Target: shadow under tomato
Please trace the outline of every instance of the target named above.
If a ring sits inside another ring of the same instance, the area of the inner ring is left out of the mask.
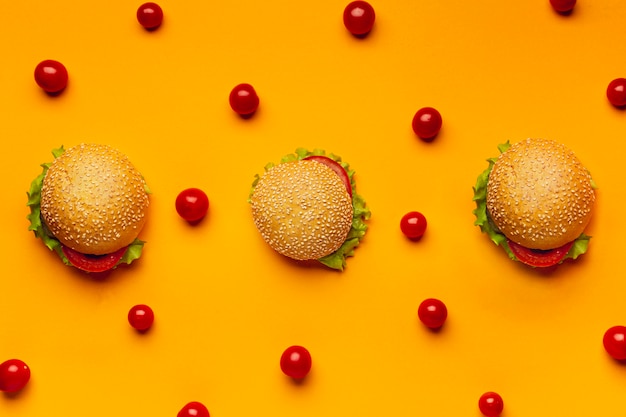
[[[304,377],[300,378],[293,378],[288,376],[284,376],[289,379],[291,384],[298,387],[303,386],[306,384],[310,374]]]
[[[581,268],[587,262],[584,254],[574,260],[575,259],[568,258],[559,264],[547,267],[533,267],[522,263],[514,261],[523,271],[525,275],[531,275],[543,279],[558,279],[568,276],[568,270],[571,268]]]
[[[122,263],[113,269],[101,272],[90,272],[82,270],[73,266],[65,266],[71,270],[71,274],[78,279],[96,283],[109,283],[114,281],[126,273],[126,270],[130,268],[136,268],[138,262],[142,262],[140,258],[131,264]]]
[[[567,11],[559,11],[555,10],[555,13],[560,16],[565,17],[571,16],[574,12],[575,8]]]
[[[406,237],[407,240],[411,242],[419,242],[423,240],[424,239],[424,235],[417,237]]]
[[[61,90],[54,92],[50,92],[44,91],[42,90],[45,95],[51,98],[55,98],[61,95],[66,91],[68,87],[67,86]]]
[[[443,332],[444,331],[445,323],[441,326],[437,327],[428,327],[422,324],[422,325],[426,330],[428,332],[434,334],[438,334]]]
[[[202,224],[207,222],[209,220],[206,220],[208,216],[208,215],[205,216],[197,220],[187,221],[185,221],[186,223],[192,227],[200,227]]]
[[[4,398],[11,401],[16,400],[21,397],[28,394],[27,393],[27,392],[30,388],[30,382],[29,382],[21,389],[17,391],[13,392],[2,392]]]
[[[241,119],[245,120],[249,120],[251,119],[257,114],[258,110],[255,111],[251,113],[245,114],[237,114],[237,116]]]
[[[351,37],[352,37],[359,40],[364,40],[370,36],[376,30],[376,26],[374,25],[371,30],[365,33],[361,34],[354,34],[350,33]]]
[[[142,337],[149,334],[149,333],[153,332],[152,329],[154,326],[154,324],[152,324],[149,328],[145,329],[135,329],[131,327],[131,330],[135,333]]]
[[[610,358],[612,361],[614,363],[621,367],[626,368],[626,359],[620,359]]]
[[[125,264],[119,266],[114,269],[106,271],[100,272],[87,272],[72,266],[70,266],[74,275],[81,279],[85,279],[90,281],[99,283],[111,281],[111,276],[117,272],[119,273],[121,269],[125,267]]]

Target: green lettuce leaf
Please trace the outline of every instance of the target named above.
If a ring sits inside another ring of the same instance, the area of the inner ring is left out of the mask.
[[[499,231],[489,216],[486,205],[487,187],[489,176],[498,157],[487,159],[488,166],[478,177],[475,185],[473,188],[474,195],[473,200],[477,206],[472,213],[476,216],[475,225],[480,227],[481,231],[487,234],[492,241],[498,246],[502,247],[510,258],[515,261],[519,261],[509,247],[506,236]],[[587,251],[590,236],[588,236],[583,233],[575,240],[573,245],[561,262],[568,258],[575,259]],[[508,141],[498,146],[500,153],[504,152],[511,146]]]
[[[355,171],[350,168],[349,164],[343,161],[339,156],[332,154],[326,154],[325,150],[315,149],[312,151],[302,148],[297,148],[294,153],[284,156],[279,163],[298,161],[310,156],[327,156],[340,164],[346,171],[348,175],[352,189],[352,195],[353,215],[352,226],[343,244],[334,252],[319,259],[319,262],[333,269],[342,270],[346,267],[346,259],[354,255],[354,251],[365,235],[368,227],[366,221],[371,217],[371,212],[362,196],[356,194],[356,183],[354,177]],[[248,203],[260,178],[260,174],[256,174],[249,194]],[[264,168],[265,172],[277,164],[270,162]]]
[[[143,247],[145,242],[136,238],[127,248],[127,249],[123,256],[118,263],[118,265],[123,263],[126,264],[131,264],[135,260],[139,259],[142,253]]]
[[[40,204],[41,200],[41,191],[44,178],[52,163],[41,164],[42,169],[42,173],[33,180],[27,193],[28,200],[27,205],[30,209],[30,213],[26,216],[30,223],[28,230],[34,232],[35,237],[40,238],[47,247],[58,255],[65,265],[72,265],[62,251],[62,244],[50,232],[42,221]],[[125,253],[116,266],[122,263],[129,264],[140,257],[141,255],[144,242],[136,238],[129,246]],[[66,150],[62,147],[52,150],[53,157],[58,158]]]

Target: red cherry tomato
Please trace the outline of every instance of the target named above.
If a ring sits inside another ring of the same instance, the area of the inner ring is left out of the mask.
[[[53,60],[44,60],[37,65],[34,72],[34,77],[36,82],[45,92],[53,94],[58,93],[65,89],[68,83],[68,73],[66,67],[60,62]]]
[[[359,36],[365,35],[372,30],[375,20],[375,12],[372,6],[365,1],[358,0],[350,3],[345,7],[343,14],[343,19],[344,25],[349,32],[354,35]]]
[[[10,393],[16,392],[24,388],[30,379],[31,373],[30,368],[22,361],[18,359],[11,359],[0,364],[0,391]]]
[[[138,8],[137,13],[137,19],[141,26],[142,26],[146,29],[151,30],[158,28],[162,24],[163,18],[163,11],[161,7],[157,4],[152,2],[148,2],[143,4]]]
[[[234,112],[243,116],[248,116],[253,114],[258,108],[260,101],[256,92],[252,85],[246,83],[242,83],[234,87],[231,91],[229,97],[229,103]]]
[[[567,13],[572,11],[576,3],[576,0],[550,0],[550,3],[554,10],[560,13]]]
[[[621,361],[626,360],[626,326],[613,326],[606,331],[603,338],[603,344],[605,349],[610,356],[615,359]]]
[[[349,176],[344,168],[337,162],[331,158],[326,156],[318,155],[313,155],[308,157],[304,158],[304,160],[311,160],[322,163],[332,169],[343,181],[347,191],[352,199],[352,188]]]
[[[151,328],[153,324],[154,320],[154,313],[152,309],[148,306],[143,304],[139,304],[134,306],[129,310],[128,315],[128,320],[130,325],[135,329],[139,331],[145,331]]]
[[[519,261],[525,264],[536,267],[548,267],[553,266],[561,262],[565,257],[571,248],[574,242],[570,242],[558,248],[550,250],[535,250],[527,248],[510,240],[506,240],[510,249]]]
[[[422,213],[415,211],[411,211],[406,214],[401,218],[400,225],[401,230],[404,235],[410,239],[418,239],[422,237],[427,227],[427,221],[425,217]]]
[[[281,369],[285,375],[295,379],[303,379],[309,372],[312,365],[312,359],[308,350],[301,346],[294,345],[286,349],[281,356],[280,363]]]
[[[612,105],[618,107],[622,107],[626,106],[626,78],[617,78],[610,82],[607,88],[606,94],[609,101]]]
[[[433,139],[439,132],[442,126],[442,117],[438,110],[431,107],[425,107],[418,110],[414,116],[412,122],[412,127],[415,134],[422,139],[427,140]]]
[[[479,399],[478,405],[481,412],[484,416],[489,417],[496,417],[500,416],[503,410],[504,404],[501,396],[494,392],[485,392]]]
[[[192,222],[198,221],[205,217],[208,211],[209,205],[209,200],[206,194],[201,190],[197,188],[189,188],[180,192],[177,197],[175,204],[176,210],[181,217],[187,221]]]
[[[442,327],[446,320],[448,313],[447,308],[443,302],[437,299],[429,298],[421,302],[418,309],[418,316],[421,322],[428,328],[435,329]]]
[[[208,409],[202,403],[193,401],[187,404],[178,412],[177,417],[210,417]]]
[[[62,247],[62,252],[73,266],[83,271],[96,273],[108,271],[116,266],[123,256],[127,249],[127,246],[117,251],[110,254],[102,255],[89,255],[81,253],[63,245]]]

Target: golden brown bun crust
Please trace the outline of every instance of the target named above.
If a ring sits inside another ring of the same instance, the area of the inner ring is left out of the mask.
[[[107,145],[91,144],[82,144],[68,149],[51,164],[43,181],[41,199],[41,214],[46,225],[55,237],[63,244],[81,253],[98,255],[111,253],[128,245],[138,236],[146,221],[146,212],[149,202],[144,180],[125,155]]]
[[[301,161],[283,163],[270,168],[259,180],[250,199],[254,221],[264,240],[276,251],[288,257],[298,260],[307,260],[318,259],[334,252],[343,244],[351,227],[353,213],[352,202],[343,182],[338,175],[325,165],[315,161]]]
[[[491,218],[499,230],[511,240],[527,248],[544,250],[557,248],[579,237],[591,219],[595,199],[595,195],[590,174],[571,150],[561,144],[551,140],[541,139],[529,139],[514,144],[498,158],[489,177],[487,189],[487,209]]]

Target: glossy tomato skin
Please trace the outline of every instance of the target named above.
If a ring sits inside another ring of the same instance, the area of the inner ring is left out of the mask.
[[[554,10],[560,13],[567,13],[571,12],[576,4],[576,0],[550,0],[550,3]]]
[[[281,369],[285,375],[295,379],[301,379],[307,376],[312,366],[312,359],[308,350],[302,346],[294,345],[286,349],[281,356],[280,363]]]
[[[141,26],[143,26],[145,29],[152,30],[156,29],[162,25],[163,19],[164,14],[162,8],[157,4],[152,2],[148,2],[141,5],[137,10],[137,19]]]
[[[348,174],[341,164],[329,157],[321,155],[312,155],[303,159],[306,160],[310,160],[318,162],[323,164],[327,166],[333,170],[342,180],[351,199],[352,197],[352,188],[350,179]]]
[[[131,326],[135,329],[142,332],[149,330],[152,326],[154,322],[155,317],[152,308],[144,304],[139,304],[134,306],[129,310],[128,315],[128,321]]]
[[[606,94],[609,101],[613,106],[618,107],[626,107],[626,78],[617,78],[610,82],[607,88]]]
[[[608,329],[605,333],[603,339],[603,344],[606,351],[611,357],[617,360],[622,361],[626,361],[626,326],[614,326]]]
[[[420,138],[424,140],[431,140],[435,138],[441,130],[442,124],[442,117],[439,111],[431,107],[423,107],[416,112],[412,121],[412,128],[415,134]]]
[[[210,417],[209,411],[205,405],[197,401],[193,401],[188,403],[178,412],[177,417]]]
[[[433,298],[428,298],[421,302],[418,308],[418,317],[425,326],[431,329],[437,329],[442,327],[446,320],[448,315],[448,311],[446,305],[441,300]]]
[[[375,22],[375,17],[376,17],[374,8],[366,1],[357,0],[350,3],[345,7],[343,14],[343,21],[346,28],[352,35],[361,36],[368,34],[372,29]]]
[[[189,188],[180,192],[177,197],[175,203],[175,207],[178,214],[187,221],[192,222],[198,221],[205,217],[209,208],[209,199],[205,192],[197,188]]]
[[[37,65],[34,72],[34,77],[38,86],[48,93],[53,94],[61,93],[67,86],[69,77],[67,69],[61,62],[54,60],[44,60]]]
[[[19,391],[24,388],[29,381],[31,376],[30,368],[22,360],[16,359],[10,359],[0,364],[0,391],[9,393],[13,393]]]
[[[519,261],[530,266],[537,267],[550,267],[559,264],[564,259],[574,243],[573,241],[562,246],[551,250],[543,251],[532,250],[507,239],[507,243],[510,249]]]
[[[63,245],[61,250],[71,264],[78,269],[88,272],[97,273],[109,271],[117,265],[125,253],[128,247],[121,248],[117,251],[110,254],[96,256],[83,254]]]
[[[479,399],[478,405],[481,412],[485,417],[496,417],[500,416],[503,410],[504,406],[503,400],[501,396],[497,393],[493,392],[485,392]]]
[[[260,104],[260,100],[254,87],[247,83],[240,83],[231,90],[229,97],[229,103],[233,111],[238,114],[244,116],[249,116],[256,112]]]
[[[425,217],[422,213],[416,211],[412,211],[407,213],[401,218],[400,225],[401,230],[404,235],[408,238],[413,240],[420,239],[424,234],[426,230],[427,226],[427,221]]]

